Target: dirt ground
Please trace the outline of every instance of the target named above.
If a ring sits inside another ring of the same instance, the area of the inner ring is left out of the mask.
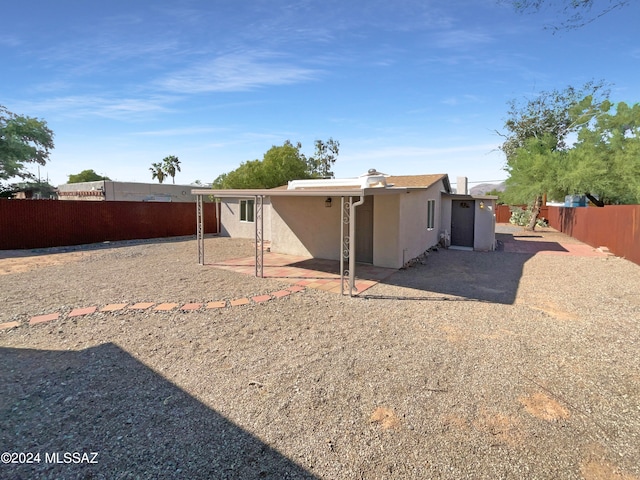
[[[517,231],[499,235],[504,249],[488,253],[445,250],[431,253],[425,264],[402,270],[354,299],[312,289],[262,303],[191,312],[100,312],[73,318],[66,316],[71,309],[122,302],[204,302],[270,293],[290,285],[277,279],[260,279],[197,264],[195,239],[178,239],[124,243],[32,252],[3,252],[0,256],[0,323],[19,322],[17,327],[0,330],[0,478],[318,478],[335,479],[426,478],[640,480],[640,267],[618,257],[583,254],[574,241],[550,230],[525,239]],[[250,255],[254,249],[249,241],[207,237],[207,263]],[[62,311],[60,320],[29,326],[30,316]],[[540,242],[540,248],[514,254],[508,247],[519,241]]]

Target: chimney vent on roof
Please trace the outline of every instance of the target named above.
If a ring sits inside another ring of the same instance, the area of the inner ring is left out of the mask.
[[[459,176],[461,177],[457,177],[456,194],[468,195],[468,178],[463,176]]]

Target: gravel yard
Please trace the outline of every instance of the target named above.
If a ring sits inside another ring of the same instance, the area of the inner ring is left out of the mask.
[[[431,253],[425,263],[398,272],[355,299],[312,289],[257,304],[191,312],[102,312],[29,326],[30,316],[121,302],[204,302],[270,293],[290,285],[276,279],[260,279],[197,264],[195,239],[172,239],[10,255],[0,253],[0,323],[19,321],[20,326],[0,331],[0,451],[33,454],[32,464],[0,464],[0,478],[103,479],[163,478],[482,479],[640,479],[640,267],[617,257],[443,250]],[[250,241],[211,237],[206,239],[207,263],[253,254]],[[523,239],[525,242],[576,242],[552,231]]]

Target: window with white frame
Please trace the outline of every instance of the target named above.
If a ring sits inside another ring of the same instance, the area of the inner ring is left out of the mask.
[[[240,200],[240,221],[254,223],[254,200]]]
[[[431,199],[427,201],[427,229],[432,231],[435,227],[435,207],[436,201],[433,199]]]

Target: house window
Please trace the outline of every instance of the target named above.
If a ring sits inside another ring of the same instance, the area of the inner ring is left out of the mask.
[[[435,227],[435,203],[436,203],[434,199],[432,199],[427,201],[427,229],[432,231]]]
[[[254,200],[240,200],[240,221],[254,223]]]

